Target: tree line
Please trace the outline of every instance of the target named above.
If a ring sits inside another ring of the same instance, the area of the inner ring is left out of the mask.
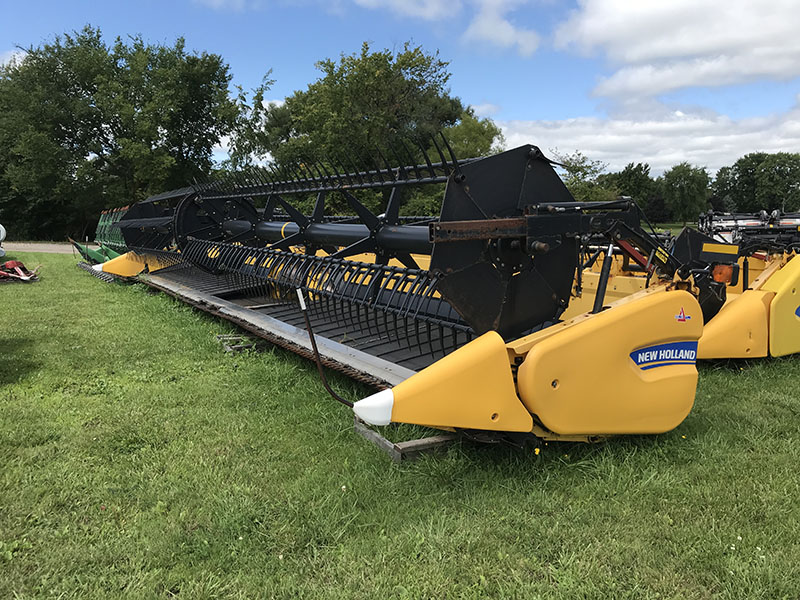
[[[273,81],[268,70],[261,85],[249,92],[233,85],[230,67],[219,54],[188,51],[181,37],[171,45],[147,43],[140,35],[107,43],[99,29],[87,25],[83,30],[58,36],[40,46],[25,48],[22,57],[0,66],[0,220],[15,238],[50,239],[90,235],[101,209],[127,205],[163,191],[215,176],[217,171],[236,170],[269,163],[281,174],[313,163],[361,170],[405,158],[423,162],[423,152],[437,156],[431,138],[441,131],[459,158],[488,155],[504,148],[502,133],[491,119],[478,117],[469,105],[450,92],[448,62],[410,43],[395,50],[374,50],[366,42],[358,52],[318,62],[319,77],[281,102],[267,101]],[[648,164],[630,164],[620,172],[609,173],[603,164],[578,153],[554,156],[563,166],[563,177],[578,200],[599,200],[622,194],[634,197],[653,221],[691,220],[710,206],[724,210],[799,209],[800,155],[753,153],[720,170],[714,180],[701,168],[682,163],[653,179]],[[438,214],[442,189],[429,187],[406,192],[403,214]],[[387,197],[380,192],[364,194],[364,203],[380,213]],[[225,140],[230,158],[215,165],[214,153]],[[329,209],[342,212],[347,208],[333,203]]]
[[[754,152],[744,155],[731,165],[720,168],[715,177],[711,177],[705,168],[682,162],[665,171],[661,176],[652,177],[648,163],[630,163],[620,171],[608,172],[604,163],[590,159],[579,151],[569,154],[561,154],[556,151],[553,156],[561,165],[564,180],[576,199],[588,201],[607,200],[622,195],[632,197],[644,211],[650,221],[659,223],[696,221],[699,214],[708,210],[751,213],[762,210],[787,212],[800,211],[800,154],[783,152],[773,153]]]

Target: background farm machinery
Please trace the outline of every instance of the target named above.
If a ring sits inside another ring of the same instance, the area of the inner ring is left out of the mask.
[[[38,281],[38,266],[32,270],[27,269],[21,261],[15,260],[7,260],[0,263],[0,283],[27,282],[33,282]],[[1,245],[6,237],[6,229],[0,223],[0,258],[4,258],[7,254]]]
[[[94,240],[97,249],[91,248],[88,244],[84,245],[70,238],[69,241],[89,265],[96,265],[117,258],[128,251],[118,224],[128,211],[128,206],[102,211],[99,218]]]
[[[640,210],[628,199],[602,203],[576,202],[541,152],[530,144],[482,159],[457,160],[442,141],[436,162],[423,152],[421,161],[351,171],[322,163],[305,163],[292,172],[254,168],[218,180],[161,194],[130,207],[116,224],[128,253],[102,265],[102,270],[128,276],[148,268],[150,285],[254,327],[263,336],[309,357],[315,351],[297,335],[313,327],[323,363],[387,389],[354,404],[356,415],[370,423],[404,422],[462,431],[468,435],[515,440],[533,435],[546,439],[590,439],[611,434],[663,432],[679,425],[692,407],[697,377],[695,361],[705,322],[713,322],[726,302],[728,286],[739,285],[738,247],[687,229],[669,245],[642,226]],[[431,184],[446,184],[439,218],[400,217],[404,189]],[[386,203],[381,215],[369,210],[357,195],[363,190],[383,190]],[[355,217],[328,217],[326,205],[331,199],[348,204]],[[314,209],[305,215],[293,200],[314,196]],[[623,279],[631,284],[624,295],[616,293]]]
[[[708,325],[699,349],[700,356],[711,358],[743,358],[787,355],[800,352],[800,260],[796,259],[800,244],[800,214],[782,214],[776,210],[771,213],[761,212],[753,215],[713,213],[700,216],[699,229],[708,235],[723,241],[732,241],[738,245],[741,276],[739,284],[729,290],[730,298],[717,317]]]
[[[735,270],[727,287],[725,304],[712,319],[708,319],[698,346],[698,359],[756,358],[800,353],[800,262],[793,260],[800,248],[800,215],[762,212],[754,214],[708,213],[700,216],[698,230],[730,252],[737,247]],[[612,263],[608,294],[613,298],[622,298],[647,287],[647,277],[623,256],[617,255]],[[572,302],[566,316],[585,310],[596,288],[600,269],[596,265],[583,273],[583,295]],[[673,253],[680,254],[680,250],[673,249]]]

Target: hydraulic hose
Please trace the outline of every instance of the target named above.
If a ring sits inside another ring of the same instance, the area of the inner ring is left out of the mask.
[[[312,348],[316,365],[323,385],[327,391],[334,399],[350,408],[353,408],[353,403],[343,398],[334,391],[330,386],[325,375],[323,367],[310,320],[308,316],[307,307],[303,293],[300,288],[296,288],[296,292],[298,297],[300,306],[305,322]]]

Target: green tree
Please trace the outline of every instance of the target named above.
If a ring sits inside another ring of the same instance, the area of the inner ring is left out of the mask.
[[[499,128],[490,118],[478,118],[470,106],[463,111],[456,124],[444,129],[443,132],[458,158],[469,158],[487,156],[503,149],[505,142],[504,136]]]
[[[435,53],[427,53],[420,47],[406,43],[399,51],[385,50],[374,51],[364,42],[360,51],[351,55],[343,55],[337,60],[326,59],[316,63],[321,75],[304,90],[297,91],[281,103],[266,103],[267,92],[272,84],[269,73],[250,99],[241,94],[239,99],[243,115],[231,144],[231,163],[236,167],[255,161],[273,161],[277,166],[290,168],[311,160],[333,163],[338,169],[352,170],[384,166],[384,158],[391,163],[422,162],[422,154],[405,141],[414,140],[425,146],[438,131],[444,133],[459,158],[488,154],[502,143],[500,131],[490,119],[480,119],[456,97],[450,95],[448,64]],[[428,188],[410,192],[405,212],[437,213],[442,190]],[[373,210],[380,211],[386,199],[386,194],[362,193],[361,198]],[[336,196],[329,199],[330,209],[340,213],[348,210]],[[439,161],[434,151],[431,158]]]
[[[727,212],[736,212],[737,208],[736,174],[732,167],[724,166],[719,169],[715,178],[711,186],[711,195],[710,202],[715,210]]]
[[[280,164],[294,164],[309,157],[334,159],[346,166],[368,166],[369,160],[375,158],[374,147],[398,135],[419,138],[431,135],[458,122],[465,110],[460,100],[449,95],[447,63],[438,57],[438,53],[426,54],[421,47],[414,47],[407,43],[396,53],[390,50],[372,51],[368,43],[364,43],[359,53],[341,56],[338,62],[327,58],[316,65],[323,75],[304,90],[297,91],[282,104],[265,103],[265,94],[272,82],[268,74],[263,85],[256,90],[251,101],[246,103],[246,117],[232,142],[232,157],[235,164],[272,157]]]
[[[687,162],[682,162],[664,173],[663,180],[664,199],[673,216],[684,223],[696,220],[699,214],[707,210],[709,193],[709,176],[704,168],[693,167]]]
[[[607,179],[602,177],[607,165],[601,161],[589,159],[586,155],[577,150],[573,153],[560,153],[556,150],[551,151],[555,161],[561,163],[562,177],[565,184],[577,201],[605,201],[615,199],[619,194],[615,185]]]
[[[650,176],[650,166],[646,163],[629,163],[623,170],[615,173],[603,174],[598,176],[598,181],[604,188],[615,190],[621,195],[630,197],[645,211],[647,204],[655,190],[655,182]]]
[[[100,29],[87,27],[81,31],[60,36],[42,46],[29,48],[23,60],[0,70],[0,209],[6,222],[11,222],[17,236],[60,238],[68,234],[80,235],[88,230],[102,208],[134,202],[153,193],[180,186],[210,171],[213,148],[234,125],[238,108],[227,92],[230,79],[228,67],[218,55],[188,53],[181,38],[172,46],[146,44],[139,36],[126,41],[118,39],[110,49],[103,41]]]
[[[98,31],[88,29],[74,35],[67,35],[39,48],[29,48],[24,59],[0,69],[0,178],[3,182],[0,208],[4,221],[17,236],[44,235],[51,231],[60,237],[64,233],[63,226],[80,218],[75,212],[73,202],[79,198],[83,206],[97,204],[96,179],[80,168],[87,157],[95,157],[102,152],[104,136],[102,110],[91,100],[97,90],[97,82],[110,73],[111,65]]]
[[[756,177],[759,166],[767,156],[768,154],[761,152],[747,154],[736,161],[732,167],[732,198],[738,210],[745,212],[755,212],[762,208],[759,203],[756,195],[757,183]]]
[[[724,167],[719,170],[712,186],[712,203],[715,209],[750,213],[762,210],[772,211],[776,208],[785,211],[800,210],[800,154],[780,152],[771,154],[758,152],[748,154],[738,159],[733,165]]]
[[[647,218],[652,224],[673,222],[675,218],[670,207],[665,200],[664,191],[664,181],[663,176],[656,178],[653,182],[653,191],[648,199],[645,214]]]
[[[769,211],[776,209],[786,212],[800,210],[800,154],[780,152],[767,155],[757,168],[755,176],[756,185],[755,200],[759,208]]]

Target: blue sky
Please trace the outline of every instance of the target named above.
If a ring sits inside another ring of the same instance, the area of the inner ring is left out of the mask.
[[[252,89],[270,68],[276,81],[268,97],[279,100],[316,79],[315,60],[357,51],[363,41],[370,41],[375,48],[398,48],[410,40],[450,62],[452,92],[501,125],[509,146],[530,142],[561,153],[577,150],[616,169],[632,162],[650,162],[655,174],[685,159],[712,172],[750,151],[800,151],[800,35],[800,12],[795,1],[683,0],[661,3],[624,0],[582,0],[574,3],[543,0],[307,0],[296,2],[268,0],[152,0],[104,2],[43,0],[39,2],[5,3],[0,24],[0,61],[7,60],[17,46],[37,45],[60,32],[77,29],[88,23],[100,27],[108,38],[140,33],[149,41],[170,42],[183,35],[189,48],[219,53],[230,63],[235,83]]]

